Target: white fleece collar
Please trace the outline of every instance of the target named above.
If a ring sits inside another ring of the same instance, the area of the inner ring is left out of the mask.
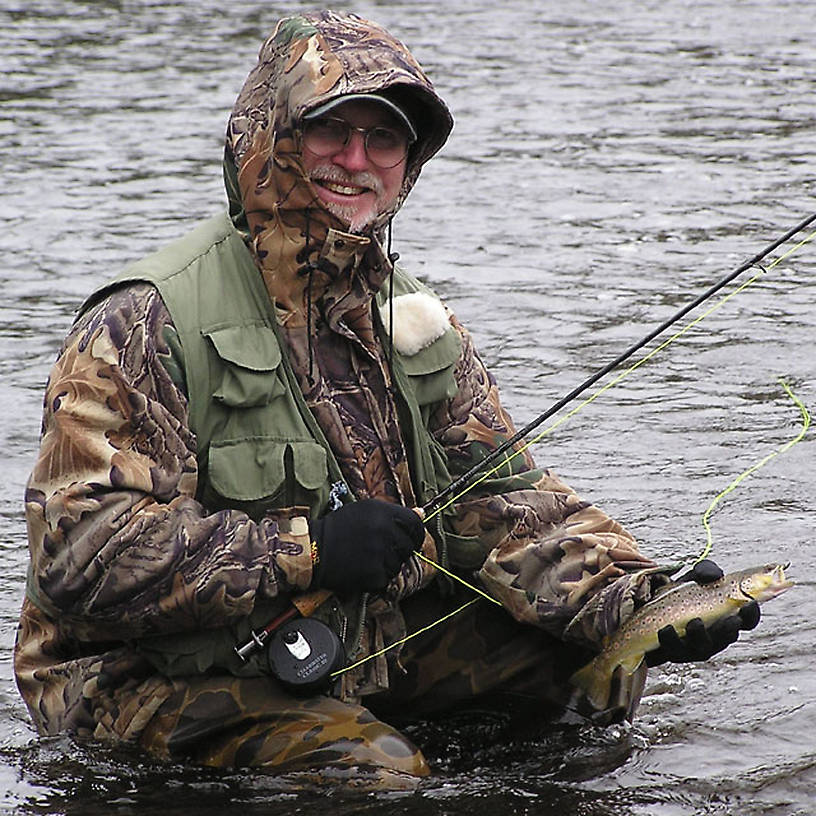
[[[415,292],[398,296],[393,299],[393,342],[395,351],[405,356],[413,356],[441,337],[450,326],[448,315],[442,303],[436,298],[424,292]],[[390,309],[387,301],[380,308],[382,318],[386,331],[390,332]]]

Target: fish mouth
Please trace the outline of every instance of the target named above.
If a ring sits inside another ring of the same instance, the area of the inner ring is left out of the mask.
[[[785,572],[790,566],[790,561],[783,564],[778,564],[774,570],[774,576],[778,584],[782,588],[787,588],[794,585],[794,582],[786,577]]]
[[[755,580],[746,582],[753,591],[751,593],[741,581],[738,587],[740,594],[748,600],[761,602],[777,596],[796,583],[786,577],[785,571],[790,565],[790,561],[784,564],[778,563],[767,564],[759,574],[755,574]]]
[[[774,565],[770,570],[775,584],[787,587],[793,585],[793,581],[786,578],[785,571],[790,567],[791,561],[785,562],[787,563]]]

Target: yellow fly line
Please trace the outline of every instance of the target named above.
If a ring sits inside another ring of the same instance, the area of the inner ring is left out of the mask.
[[[625,369],[612,379],[555,421],[547,426],[535,436],[516,449],[513,453],[503,459],[500,464],[486,471],[463,490],[427,515],[426,522],[457,501],[472,489],[498,472],[512,460],[562,425],[581,410],[643,365],[668,346],[686,334],[704,319],[724,306],[727,302],[757,281],[765,273],[777,265],[802,246],[816,237],[816,231],[814,231],[766,266],[752,276],[732,291],[720,299],[629,367]]]
[[[384,654],[394,648],[403,644],[412,638],[418,636],[453,617],[468,607],[478,602],[481,598],[474,598],[461,606],[427,625],[399,640],[351,664],[333,672],[330,676],[335,677],[360,666],[371,660]]]
[[[483,598],[497,605],[502,606],[500,602],[482,590],[428,558],[417,550],[414,554],[443,573],[471,590],[479,596],[468,601],[458,608],[390,645],[347,666],[332,673],[332,677],[336,676],[353,669],[385,653],[395,647],[403,644],[412,638],[417,636],[444,622]]]
[[[712,500],[702,517],[702,523],[706,533],[706,544],[700,556],[696,559],[695,564],[710,555],[713,544],[713,538],[709,520],[714,510],[723,498],[733,491],[741,482],[777,456],[787,451],[804,437],[810,425],[810,415],[806,406],[794,393],[788,384],[780,377],[779,382],[801,412],[802,425],[798,434],[782,446],[768,454],[752,466],[740,474],[723,490]]]
[[[816,230],[778,258],[715,303],[632,365],[627,368],[572,409],[503,459],[500,464],[488,470],[458,494],[424,517],[424,523],[458,500],[477,485],[502,469],[507,463],[563,424],[582,409],[647,362],[659,352],[684,335],[709,315],[725,305],[728,301],[751,285],[770,269],[777,265],[800,247],[816,237]],[[332,673],[331,677],[336,677],[377,657],[444,622],[481,600],[485,599],[500,606],[500,602],[464,579],[428,558],[418,550],[413,554],[479,595],[463,605],[390,645]],[[743,473],[714,499],[702,519],[708,535],[706,548],[698,560],[705,558],[710,551],[712,539],[708,519],[717,503],[744,479],[772,458],[788,449],[803,437],[810,423],[810,417],[806,408],[783,380],[782,385],[799,407],[803,417],[803,427],[797,437]]]

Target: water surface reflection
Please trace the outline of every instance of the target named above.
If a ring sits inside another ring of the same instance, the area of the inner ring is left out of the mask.
[[[761,627],[711,664],[655,672],[634,730],[507,733],[502,723],[431,723],[417,734],[437,761],[438,775],[415,795],[327,797],[293,793],[282,780],[157,765],[123,752],[35,738],[14,687],[9,659],[27,564],[21,496],[37,443],[44,379],[77,305],[95,285],[223,205],[219,154],[227,112],[263,37],[279,14],[314,5],[180,0],[150,3],[32,0],[0,7],[0,147],[3,157],[0,331],[0,481],[0,809],[15,813],[329,813],[465,814],[482,807],[499,814],[809,814],[816,777],[814,652],[813,443],[811,436],[755,475],[726,501],[714,517],[715,555],[729,568],[770,557],[791,560],[798,588],[768,607]],[[526,422],[689,299],[815,208],[811,9],[791,0],[529,3],[513,0],[501,6],[365,0],[355,8],[398,32],[424,63],[458,118],[453,140],[427,169],[396,225],[394,242],[409,266],[432,283],[471,327],[517,421]],[[623,521],[663,560],[700,551],[700,514],[734,476],[795,435],[800,418],[776,380],[782,375],[812,410],[816,405],[816,364],[810,351],[816,327],[813,249],[804,248],[539,444],[535,455]]]

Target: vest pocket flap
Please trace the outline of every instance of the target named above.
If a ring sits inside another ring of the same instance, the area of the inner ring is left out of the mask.
[[[281,352],[273,329],[263,325],[250,325],[248,326],[234,326],[203,332],[213,344],[220,358],[225,361],[249,370],[267,372],[276,369],[281,364]]]
[[[328,478],[327,452],[320,444],[309,441],[289,442],[288,444],[292,452],[293,467],[296,480],[303,488],[314,490],[325,484]]]
[[[285,477],[284,462],[285,444],[272,445],[253,439],[247,439],[234,442],[213,442],[210,447],[208,457],[208,475],[212,486],[222,497],[242,501],[253,501],[276,494],[283,485]]]
[[[209,480],[215,491],[225,498],[241,501],[255,501],[275,495],[283,488],[287,478],[287,470],[297,483],[307,489],[317,489],[327,481],[328,474],[326,451],[316,442],[250,438],[241,440],[224,442],[212,442],[208,457]]]
[[[400,361],[404,370],[410,378],[416,400],[420,406],[435,403],[455,396],[457,389],[454,373],[454,366],[461,354],[461,338],[456,330],[449,330],[428,347],[411,356],[401,356]]]
[[[410,356],[399,356],[405,372],[411,376],[419,376],[436,373],[442,370],[453,366],[457,361],[461,353],[461,337],[455,329],[449,329],[427,347]]]
[[[281,353],[273,330],[265,325],[222,328],[204,333],[212,343],[221,361],[221,380],[212,395],[215,400],[231,407],[250,407],[268,405],[274,397],[284,392],[284,388],[275,372],[281,362]]]
[[[232,408],[250,408],[268,405],[277,396],[284,393],[285,388],[274,372],[254,372],[234,366],[227,366],[222,371],[221,382],[213,393],[213,399]]]

